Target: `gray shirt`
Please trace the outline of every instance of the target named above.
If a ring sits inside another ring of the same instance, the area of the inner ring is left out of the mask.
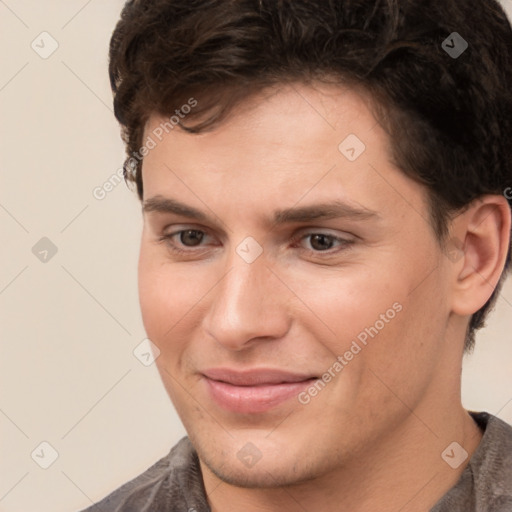
[[[210,512],[203,483],[198,457],[188,438],[184,437],[173,447],[169,453],[140,475],[118,489],[98,503],[82,512]],[[470,413],[483,432],[483,437],[456,485],[443,496],[429,512],[512,512],[512,427],[498,418],[487,413]]]

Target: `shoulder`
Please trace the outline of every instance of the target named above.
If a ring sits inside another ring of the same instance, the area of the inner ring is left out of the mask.
[[[195,510],[199,512],[208,510],[198,459],[188,437],[184,437],[173,447],[167,455],[159,460],[143,473],[114,491],[99,502],[81,512],[96,512],[100,510],[104,512],[139,512],[153,510],[164,512]]]
[[[477,413],[471,412],[472,417],[484,432],[482,439],[478,447],[456,485],[438,502],[431,512],[508,512],[512,510],[512,426],[493,415],[485,412]]]
[[[491,501],[499,501],[504,499],[508,505],[508,510],[512,510],[512,426],[498,418],[487,413],[481,413],[475,416],[487,422],[484,436],[470,463],[473,470],[476,494],[487,497]]]

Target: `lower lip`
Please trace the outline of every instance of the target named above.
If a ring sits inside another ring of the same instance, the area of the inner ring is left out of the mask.
[[[205,378],[211,395],[215,402],[223,408],[233,412],[249,414],[254,413],[261,413],[271,409],[294,397],[296,397],[306,388],[312,384],[316,379],[311,379],[304,381],[297,382],[252,386],[239,386],[233,385],[223,382]]]

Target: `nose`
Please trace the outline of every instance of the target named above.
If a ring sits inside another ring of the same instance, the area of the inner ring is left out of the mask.
[[[289,329],[290,321],[290,316],[286,305],[290,303],[289,291],[282,285],[267,265],[263,256],[251,263],[244,262],[235,254],[230,261],[228,271],[212,291],[210,296],[209,307],[203,319],[203,325],[207,334],[226,348],[233,351],[240,351],[257,341],[273,340],[283,337]]]

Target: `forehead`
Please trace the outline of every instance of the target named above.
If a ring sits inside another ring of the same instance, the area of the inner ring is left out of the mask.
[[[173,123],[178,120],[178,116],[151,115],[145,128],[145,135],[150,136],[159,130],[164,132],[160,138],[173,139],[179,145],[192,141],[200,144],[204,151],[214,151],[220,149],[226,140],[242,145],[231,147],[234,152],[239,146],[246,152],[252,150],[262,155],[260,144],[266,144],[267,153],[272,152],[272,156],[292,153],[304,156],[308,153],[316,158],[318,152],[327,150],[328,154],[337,155],[331,151],[337,149],[336,139],[347,133],[352,133],[366,140],[377,123],[370,110],[370,96],[345,87],[321,84],[309,85],[297,83],[270,87],[250,96],[235,106],[225,121],[212,129],[193,136],[175,126],[165,128],[167,120],[174,118]],[[193,124],[203,118],[194,119],[194,112],[192,108],[189,116],[182,114],[183,124]],[[197,103],[201,107],[201,97],[197,97]]]
[[[268,208],[269,202],[285,206],[313,201],[345,200],[378,211],[411,209],[409,198],[421,205],[424,201],[424,190],[391,164],[388,138],[372,113],[368,96],[340,86],[293,84],[263,91],[240,104],[227,119],[212,130],[193,135],[178,128],[162,130],[167,118],[155,115],[151,116],[146,126],[144,138],[155,138],[156,146],[144,157],[143,168],[144,198],[159,195],[180,196],[199,206],[201,197],[226,209],[231,205],[234,213],[257,208]],[[185,114],[183,123],[195,123],[196,119],[187,120]]]

